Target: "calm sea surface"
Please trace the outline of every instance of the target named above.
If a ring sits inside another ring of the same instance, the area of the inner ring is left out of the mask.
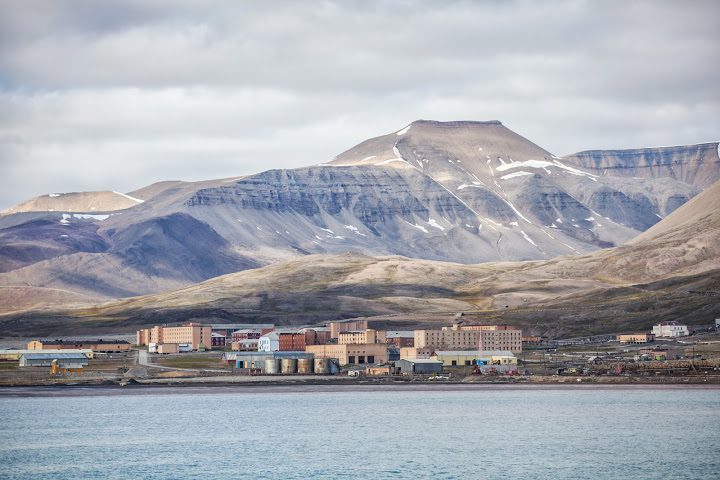
[[[291,479],[349,478],[354,479],[505,479],[720,479],[720,389],[684,387],[480,387],[416,388],[404,387],[279,387],[120,389],[0,389],[0,479],[132,478],[163,479],[226,478]]]

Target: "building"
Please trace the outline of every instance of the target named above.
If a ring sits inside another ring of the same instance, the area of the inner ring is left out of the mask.
[[[352,331],[342,332],[338,334],[338,344],[367,344],[380,343],[387,344],[386,337],[386,332],[372,329],[366,329],[361,331]]]
[[[432,347],[442,349],[459,349],[463,350],[480,347],[480,340],[482,336],[482,350],[508,350],[514,353],[522,353],[522,331],[510,325],[479,325],[463,326],[456,324],[451,327],[444,327],[440,330],[416,330],[414,336],[414,347]]]
[[[371,366],[367,367],[365,372],[367,376],[390,376],[392,367],[388,365],[383,366]]]
[[[402,359],[395,362],[395,366],[403,375],[420,374],[433,374],[442,373],[443,365],[441,361],[430,359]]]
[[[212,347],[212,327],[208,325],[204,325],[196,323],[190,323],[179,326],[156,326],[149,329],[138,330],[136,335],[137,345],[150,345],[150,343],[161,344],[182,344],[186,343],[190,344],[193,350],[210,350]]]
[[[39,353],[38,350],[34,350],[22,349],[18,350],[12,349],[0,349],[0,360],[15,361],[19,361],[22,355],[29,353]],[[71,353],[80,353],[85,355],[88,359],[92,359],[94,356],[94,352],[89,349],[73,349]],[[41,353],[48,354],[69,353],[69,349],[43,349]]]
[[[331,339],[337,339],[340,333],[351,331],[362,331],[368,329],[367,320],[365,319],[358,319],[354,320],[349,320],[337,322],[331,322],[330,327]]]
[[[538,336],[532,336],[528,337],[522,337],[522,342],[523,346],[538,345],[542,344],[542,338]]]
[[[258,352],[275,352],[280,350],[279,342],[279,338],[280,332],[274,331],[261,336],[258,340]]]
[[[509,350],[491,350],[483,351],[483,356],[479,359],[478,350],[468,350],[464,351],[452,350],[447,351],[438,350],[430,358],[440,361],[445,366],[468,366],[477,365],[477,363],[495,365],[517,365],[517,359]]]
[[[299,332],[279,332],[279,351],[304,351],[306,345],[316,345],[328,343],[330,340],[330,331],[306,329]]]
[[[685,350],[681,348],[663,348],[661,349],[658,348],[654,349],[648,349],[640,350],[640,355],[647,355],[653,360],[663,361],[664,360],[674,360],[681,359],[685,358],[686,354]]]
[[[323,328],[314,328],[312,329],[301,329],[300,332],[305,334],[305,345],[320,345],[328,343],[331,341],[331,333],[329,329]]]
[[[258,347],[259,339],[246,339],[244,340],[232,341],[231,347],[233,351],[258,351]]]
[[[315,358],[331,358],[338,359],[341,365],[364,364],[382,364],[387,363],[387,346],[383,343],[381,344],[378,343],[374,344],[342,344],[310,345],[306,346],[305,352],[314,354]]]
[[[387,331],[386,333],[387,345],[393,345],[399,348],[410,347],[414,347],[414,331]]]
[[[400,349],[400,359],[429,359],[433,354],[435,349],[431,347],[425,347],[421,348],[417,347],[404,347]]]
[[[131,345],[128,341],[114,340],[107,340],[99,339],[97,340],[63,340],[41,341],[32,341],[28,343],[27,350],[35,351],[38,350],[90,350],[96,353],[108,353],[127,352],[131,350]]]
[[[211,345],[213,348],[218,347],[224,347],[226,344],[227,336],[219,332],[212,332],[211,335]]]
[[[19,366],[24,367],[52,367],[54,361],[61,371],[82,371],[84,366],[88,365],[88,358],[81,353],[26,353],[21,356],[19,360]]]
[[[238,342],[242,340],[253,339],[257,340],[263,335],[274,331],[274,324],[271,328],[248,328],[240,329],[236,330],[231,333],[231,342]]]
[[[689,335],[688,327],[676,321],[669,321],[667,322],[663,322],[659,324],[654,326],[652,332],[656,337],[676,337],[685,336]]]
[[[616,336],[616,340],[622,343],[643,344],[652,343],[655,339],[655,335],[650,333],[639,333],[635,334],[622,334]]]

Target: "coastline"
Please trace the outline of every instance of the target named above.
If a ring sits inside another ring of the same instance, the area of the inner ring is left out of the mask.
[[[351,391],[394,389],[392,390],[415,390],[518,389],[558,389],[577,388],[588,389],[667,388],[703,388],[720,389],[720,376],[708,375],[647,377],[633,376],[605,376],[565,377],[555,376],[477,377],[473,376],[444,380],[431,380],[427,377],[363,377],[286,375],[272,376],[253,376],[238,375],[232,376],[177,377],[136,379],[132,378],[81,378],[49,378],[44,381],[24,382],[0,382],[0,396],[16,396],[18,390],[40,393],[44,392],[105,391],[124,391],[131,392],[167,390],[179,391],[196,390],[211,392],[215,390],[248,391],[317,391],[341,389]]]

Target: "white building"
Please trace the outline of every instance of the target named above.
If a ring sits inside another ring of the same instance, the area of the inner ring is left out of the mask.
[[[663,322],[659,324],[654,326],[652,332],[656,337],[677,337],[690,335],[687,326],[675,321],[670,321],[668,322]]]
[[[279,332],[273,331],[261,336],[258,340],[258,352],[275,352],[280,350],[279,342]]]

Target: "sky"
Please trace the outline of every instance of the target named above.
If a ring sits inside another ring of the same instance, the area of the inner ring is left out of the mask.
[[[500,120],[507,127],[558,156],[584,150],[704,143],[720,140],[720,1],[364,1],[64,0],[3,0],[0,4],[0,211],[40,194],[113,189],[125,193],[162,180],[200,180],[240,176],[275,168],[293,168],[321,163],[367,139],[402,129],[414,120]]]

